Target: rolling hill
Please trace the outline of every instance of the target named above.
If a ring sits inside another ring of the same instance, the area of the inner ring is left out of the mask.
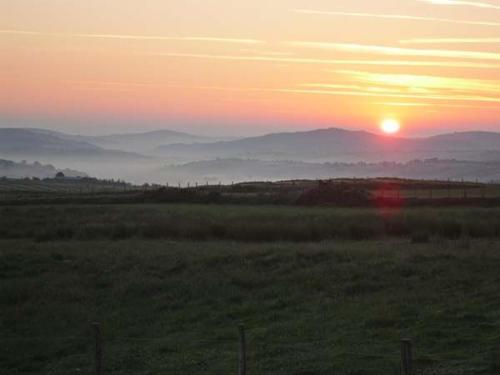
[[[393,176],[417,178],[478,178],[483,180],[498,179],[500,155],[500,133],[484,132],[472,132],[452,133],[424,138],[387,137],[363,131],[352,131],[335,128],[289,133],[277,133],[228,141],[223,141],[165,130],[143,133],[100,136],[82,136],[42,129],[16,129],[2,128],[0,132],[0,158],[12,160],[33,160],[85,171],[98,178],[117,178],[139,183],[148,182],[221,180],[226,182],[260,179],[316,178],[350,176],[370,177],[377,176]],[[417,166],[412,160],[438,159],[445,162]],[[403,164],[398,166],[383,167],[383,162]],[[356,166],[360,162],[371,165],[367,167]],[[167,162],[171,167],[162,168]],[[144,151],[139,153],[132,150]]]
[[[144,159],[145,157],[138,154],[117,150],[109,150],[98,146],[89,142],[85,141],[85,137],[72,136],[61,133],[41,129],[11,128],[0,128],[0,156],[11,158],[20,158],[27,159],[29,158],[50,160],[56,158],[69,158],[81,160],[97,160],[101,161],[106,160]]]
[[[179,143],[188,144],[204,142],[210,142],[212,138],[169,130],[159,130],[155,131],[140,133],[118,134],[92,137],[85,137],[86,141],[98,146],[109,149],[116,149],[133,152],[149,154],[158,147],[162,145],[175,144]]]
[[[335,128],[304,132],[286,133],[278,133],[232,141],[195,144],[177,144],[160,146],[157,152],[166,157],[176,156],[194,160],[221,158],[252,158],[266,160],[327,161],[339,161],[350,162],[365,161],[369,162],[388,161],[407,161],[419,158],[454,158],[468,160],[480,160],[485,153],[500,151],[500,133],[474,132],[448,134],[425,138],[407,138],[382,136],[364,131],[351,131]]]
[[[218,160],[192,162],[187,164],[164,167],[160,173],[172,183],[181,182],[221,182],[225,183],[251,181],[275,181],[291,179],[312,179],[390,177],[418,179],[446,179],[475,181],[476,179],[483,182],[500,181],[500,162],[488,162],[432,159],[411,161],[402,163],[396,162],[364,163],[315,163],[296,161],[271,161],[240,159],[216,159]]]
[[[69,169],[59,169],[51,165],[44,165],[38,162],[31,163],[23,162],[18,163],[13,161],[0,159],[0,177],[13,178],[54,178],[58,172],[62,172],[67,177],[87,177],[87,173]]]

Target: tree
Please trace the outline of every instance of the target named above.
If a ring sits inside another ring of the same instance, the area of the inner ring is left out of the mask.
[[[65,178],[65,176],[63,172],[57,172],[56,176],[54,177],[59,178]]]

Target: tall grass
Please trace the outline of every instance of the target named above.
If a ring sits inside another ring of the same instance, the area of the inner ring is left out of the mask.
[[[399,210],[283,207],[269,206],[170,205],[84,205],[80,206],[54,206],[6,207],[0,209],[0,239],[29,238],[41,241],[74,239],[79,240],[110,239],[117,240],[132,238],[161,239],[259,241],[288,241],[301,242],[346,239],[358,240],[392,238],[434,238],[457,239],[462,237],[479,238],[500,238],[500,208],[410,208]]]

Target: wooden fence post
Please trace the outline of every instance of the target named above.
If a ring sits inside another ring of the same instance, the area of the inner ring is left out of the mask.
[[[411,339],[401,339],[401,375],[413,375],[413,347]]]
[[[247,365],[246,360],[246,345],[245,330],[243,325],[239,325],[239,368],[238,375],[246,375],[246,369]]]
[[[102,336],[101,327],[100,323],[93,323],[95,338],[95,371],[96,375],[102,375]]]

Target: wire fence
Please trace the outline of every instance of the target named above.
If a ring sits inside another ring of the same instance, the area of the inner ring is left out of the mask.
[[[267,338],[263,340],[251,330],[247,330],[241,325],[232,337],[221,337],[194,342],[187,339],[183,341],[176,341],[169,337],[135,337],[104,335],[100,324],[94,324],[92,332],[85,336],[34,337],[0,337],[0,342],[5,355],[1,362],[9,374],[45,373],[50,374],[86,374],[90,375],[119,374],[222,374],[254,375],[269,374],[278,375],[347,374],[428,375],[461,374],[462,370],[435,363],[430,367],[428,363],[422,366],[412,340],[406,339],[394,343],[388,351],[362,349],[364,345],[356,345],[346,351],[347,345],[341,345],[333,339],[295,341],[284,338]],[[27,353],[25,366],[8,362],[9,351],[23,351]],[[486,366],[493,371],[499,371],[497,360],[492,356],[492,363]]]

